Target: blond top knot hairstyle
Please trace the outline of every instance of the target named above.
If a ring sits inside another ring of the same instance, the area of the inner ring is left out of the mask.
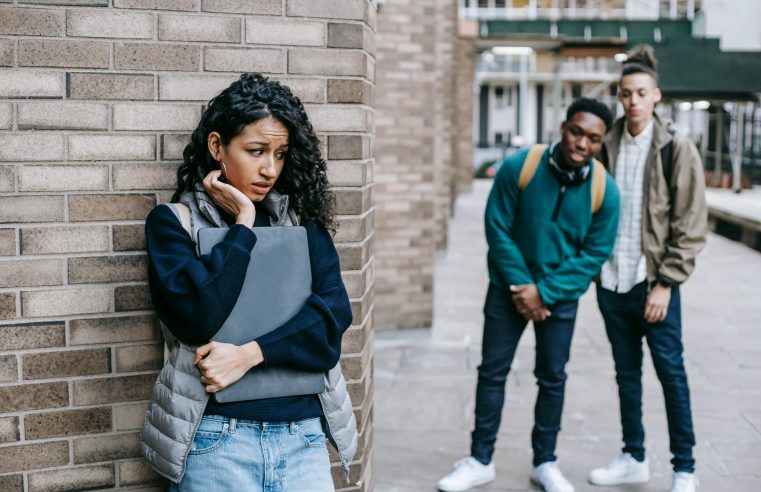
[[[639,73],[645,73],[653,77],[657,83],[658,77],[658,62],[653,49],[650,45],[643,44],[636,46],[627,52],[627,59],[623,62],[622,73],[622,77],[628,75]]]

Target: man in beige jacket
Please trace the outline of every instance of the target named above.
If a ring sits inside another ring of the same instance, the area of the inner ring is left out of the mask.
[[[603,265],[597,290],[597,297],[614,357],[619,396],[624,446],[621,454],[605,467],[592,470],[589,479],[592,484],[606,486],[649,481],[649,466],[644,447],[644,429],[642,423],[642,337],[647,341],[659,381],[663,387],[674,473],[672,492],[694,492],[698,486],[692,449],[695,443],[692,421],[689,389],[682,356],[681,315],[679,287],[693,271],[696,257],[705,245],[707,229],[703,166],[696,148],[688,139],[669,130],[653,111],[662,96],[658,87],[657,63],[650,46],[633,49],[624,65],[619,83],[619,97],[626,115],[616,122],[606,137],[602,158],[615,178],[621,193],[621,213],[616,244],[612,257]]]

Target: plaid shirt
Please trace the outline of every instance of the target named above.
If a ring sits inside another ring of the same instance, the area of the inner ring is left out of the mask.
[[[621,138],[620,151],[616,159],[615,179],[621,195],[620,218],[617,239],[612,256],[603,266],[601,273],[601,285],[605,289],[621,293],[629,292],[633,287],[647,278],[646,260],[642,250],[642,208],[644,193],[643,182],[653,135],[653,121],[638,136],[632,136],[625,130]]]

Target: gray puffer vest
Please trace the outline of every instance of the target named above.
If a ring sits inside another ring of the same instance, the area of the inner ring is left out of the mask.
[[[157,472],[172,481],[179,483],[183,478],[187,456],[192,446],[194,436],[204,412],[209,396],[200,380],[200,372],[194,364],[195,347],[179,341],[161,324],[168,352],[166,362],[155,383],[150,404],[144,420],[140,447],[142,455]],[[346,478],[349,483],[349,465],[356,451],[358,437],[356,423],[346,385],[339,364],[325,374],[325,391],[318,396],[325,416],[327,437],[338,453]],[[179,201],[190,209],[191,236],[197,244],[197,231],[204,227],[226,227],[217,208],[203,190],[202,184],[198,184],[195,191],[183,194]],[[263,204],[270,214],[271,226],[293,225],[298,223],[297,217],[288,206],[288,197],[271,190]],[[177,206],[173,204],[168,204],[183,225],[187,227]]]

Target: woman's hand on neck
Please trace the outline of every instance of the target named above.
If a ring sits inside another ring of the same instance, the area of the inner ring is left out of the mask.
[[[226,183],[218,181],[222,171],[216,170],[209,173],[203,181],[203,185],[206,192],[216,205],[229,215],[235,218],[236,224],[244,225],[248,227],[252,227],[254,223],[256,215],[256,211],[252,201],[244,194],[234,187]]]

